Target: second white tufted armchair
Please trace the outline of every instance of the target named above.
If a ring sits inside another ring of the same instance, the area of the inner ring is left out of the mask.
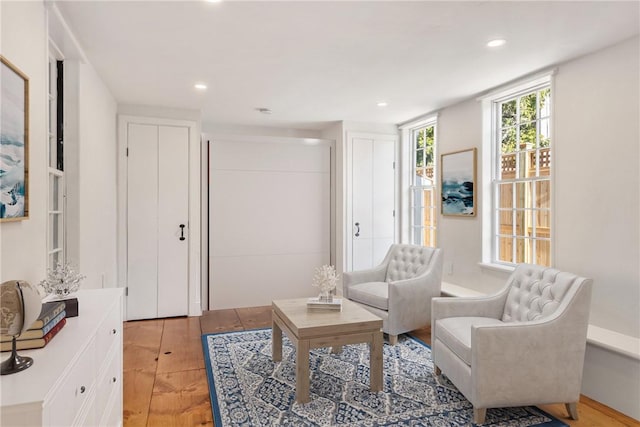
[[[388,334],[390,343],[394,345],[397,341],[397,335],[428,325],[431,319],[431,299],[440,295],[443,262],[442,249],[414,245],[394,244],[390,248],[382,263],[373,269],[343,273],[343,296],[357,303],[383,319],[383,331]]]
[[[515,270],[502,290],[493,296],[468,298],[434,298],[432,302],[432,353],[436,374],[443,372],[474,406],[474,423],[484,424],[487,408],[507,407],[555,403],[565,403],[571,418],[578,419],[577,404],[580,395],[589,313],[592,281],[574,274],[535,265],[520,264]]]

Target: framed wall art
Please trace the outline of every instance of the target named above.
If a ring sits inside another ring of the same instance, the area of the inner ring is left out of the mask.
[[[0,56],[0,152],[0,221],[13,221],[27,219],[29,215],[28,204],[28,149],[29,137],[28,133],[29,125],[29,81],[28,77],[4,57]]]
[[[441,211],[442,215],[471,217],[476,215],[476,148],[441,154]]]

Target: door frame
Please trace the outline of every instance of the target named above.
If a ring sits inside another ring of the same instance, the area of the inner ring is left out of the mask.
[[[117,287],[128,288],[127,271],[127,235],[127,197],[128,179],[127,166],[128,124],[134,124],[187,127],[189,132],[189,223],[187,228],[188,242],[188,316],[194,316],[202,315],[201,300],[200,265],[200,246],[201,242],[200,223],[201,218],[200,201],[201,188],[200,171],[201,152],[200,145],[200,133],[198,123],[194,121],[127,115],[118,115],[117,180]],[[127,301],[126,296],[124,300],[125,305],[124,309],[125,317],[127,312],[126,307]]]
[[[395,164],[394,173],[394,207],[395,211],[394,224],[394,241],[398,243],[399,233],[399,212],[400,204],[399,179],[400,177],[399,172],[400,168],[399,161],[399,134],[383,133],[357,132],[347,131],[344,146],[345,160],[344,169],[345,173],[344,177],[346,190],[344,209],[344,215],[345,221],[343,229],[344,243],[344,271],[351,271],[353,242],[353,227],[352,208],[353,186],[352,174],[353,152],[353,139],[359,138],[376,140],[381,138],[393,140],[394,144],[394,160]]]

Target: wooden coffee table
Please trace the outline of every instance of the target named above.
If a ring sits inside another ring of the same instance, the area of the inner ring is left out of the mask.
[[[322,347],[332,347],[332,352],[338,352],[344,344],[368,343],[370,350],[370,390],[375,391],[382,391],[383,345],[382,320],[356,304],[344,299],[341,311],[315,309],[309,310],[306,305],[307,298],[300,299],[278,300],[272,301],[272,361],[282,361],[282,331],[286,332],[296,349],[296,402],[305,403],[309,401],[309,353],[310,349]]]

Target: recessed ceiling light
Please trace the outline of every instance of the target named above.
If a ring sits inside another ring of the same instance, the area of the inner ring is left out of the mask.
[[[194,84],[194,87],[199,90],[205,90],[207,89],[207,85],[203,83],[198,83]]]
[[[388,105],[387,102],[378,102],[377,105],[379,107],[386,107]]]
[[[489,41],[487,44],[488,47],[498,47],[504,45],[506,42],[506,40],[502,39],[496,39]]]
[[[263,114],[272,114],[272,110],[268,109],[270,108],[259,107],[257,108],[255,108],[255,110]]]
[[[220,0],[206,0],[206,2],[213,3],[218,3],[222,1]]]

